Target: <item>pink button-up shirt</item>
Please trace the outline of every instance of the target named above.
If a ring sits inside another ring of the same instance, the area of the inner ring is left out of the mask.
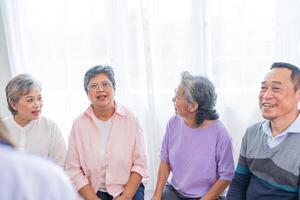
[[[146,158],[146,153],[143,132],[136,117],[128,110],[123,106],[117,103],[116,112],[112,119],[112,125],[110,133],[107,140],[105,153],[106,171],[106,188],[109,194],[115,197],[122,193],[129,179],[131,172],[135,172],[141,175],[144,180],[148,178]],[[100,135],[92,119],[94,114],[93,110],[90,106],[84,113],[74,120],[71,132],[69,138],[69,142],[68,151],[65,164],[65,169],[77,191],[87,184],[91,185],[95,192],[98,191],[102,177],[101,178],[100,151]]]

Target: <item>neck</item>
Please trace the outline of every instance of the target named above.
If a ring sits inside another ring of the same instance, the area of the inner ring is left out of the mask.
[[[191,114],[185,117],[183,117],[184,121],[187,126],[191,128],[196,128],[200,126],[198,124],[197,126],[196,119],[195,113],[191,113]]]
[[[99,119],[103,121],[105,121],[111,118],[115,112],[115,107],[114,105],[108,108],[97,108],[94,106],[92,106],[95,116]]]
[[[32,121],[30,120],[28,120],[23,118],[18,115],[14,115],[14,117],[13,117],[16,123],[20,125],[22,127],[24,127]]]
[[[205,128],[211,125],[215,120],[204,120],[199,126],[196,122],[195,116],[192,116],[188,118],[187,117],[185,118],[184,119],[185,124],[189,127],[192,128]]]
[[[271,120],[270,126],[271,126],[272,135],[275,136],[279,134],[288,128],[296,119],[298,116],[299,112],[297,109],[297,111],[288,116],[284,118],[276,119]]]

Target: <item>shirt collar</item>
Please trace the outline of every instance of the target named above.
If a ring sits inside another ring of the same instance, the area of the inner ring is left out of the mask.
[[[291,124],[290,125],[288,128],[276,136],[278,136],[279,137],[287,134],[288,133],[300,133],[299,131],[300,129],[300,115],[299,113],[295,121]],[[263,132],[269,136],[273,137],[270,127],[270,120],[265,120],[262,126]]]

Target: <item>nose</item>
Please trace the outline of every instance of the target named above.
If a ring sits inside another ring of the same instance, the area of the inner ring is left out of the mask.
[[[39,100],[35,100],[34,103],[34,108],[39,108],[41,106],[41,102]]]
[[[103,91],[104,90],[104,86],[103,88],[102,84],[99,83],[97,86],[96,91]]]
[[[271,89],[269,87],[264,93],[263,91],[262,97],[265,98],[269,98],[273,97],[273,93]]]

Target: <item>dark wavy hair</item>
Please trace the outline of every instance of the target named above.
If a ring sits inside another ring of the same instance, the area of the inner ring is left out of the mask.
[[[184,71],[181,75],[181,84],[183,84],[185,88],[185,98],[188,103],[192,103],[194,102],[198,104],[197,114],[196,115],[196,122],[197,126],[202,124],[204,120],[214,120],[219,118],[219,116],[215,109],[216,99],[217,101],[217,96],[215,92],[215,88],[212,82],[207,78],[203,76],[194,76],[189,73],[190,72]]]

